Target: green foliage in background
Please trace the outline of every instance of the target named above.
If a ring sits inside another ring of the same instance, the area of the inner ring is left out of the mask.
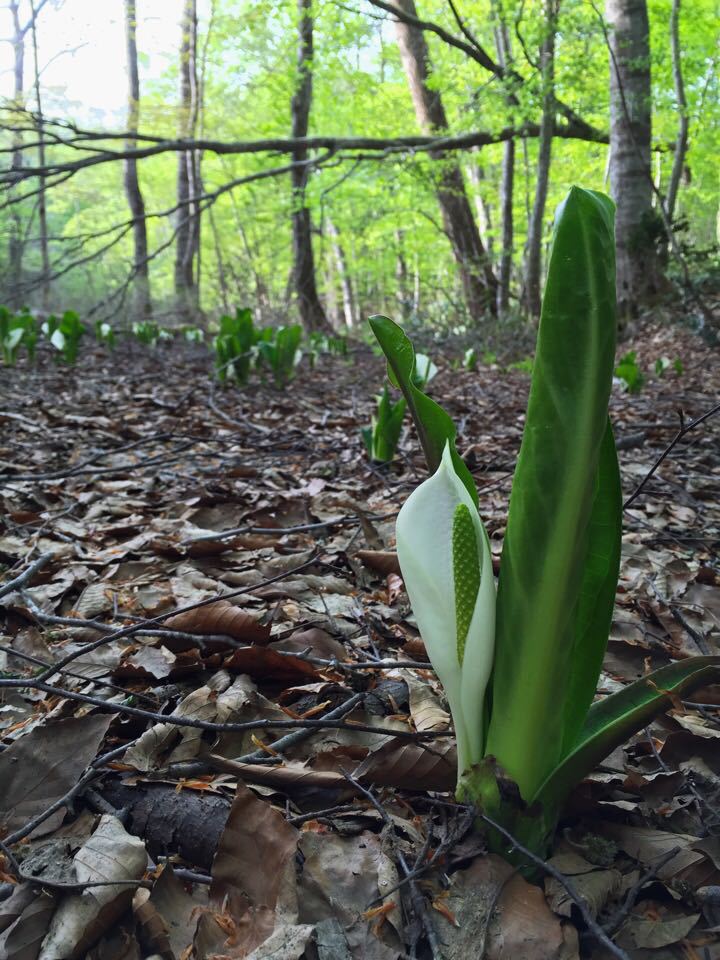
[[[43,331],[64,362],[71,364],[76,362],[81,341],[87,330],[75,311],[68,310],[59,318],[52,314],[43,324]]]
[[[626,388],[629,393],[639,393],[643,388],[645,381],[645,375],[637,361],[637,356],[635,351],[629,351],[623,355],[615,369],[615,376],[625,384]]]
[[[253,350],[262,333],[255,327],[251,311],[246,308],[238,308],[234,316],[222,315],[219,322],[220,329],[213,342],[215,353],[217,375],[221,381],[228,379],[234,380],[242,385],[247,384],[253,360]]]
[[[370,460],[377,463],[386,463],[391,461],[394,457],[400,437],[407,404],[402,396],[395,403],[391,400],[387,385],[384,385],[382,394],[377,397],[377,410],[372,418],[370,427],[362,429],[361,435]]]
[[[463,298],[450,245],[438,222],[436,187],[439,162],[419,152],[372,163],[322,170],[310,178],[306,194],[315,227],[314,246],[318,283],[327,303],[341,301],[329,220],[333,224],[351,271],[357,316],[408,309],[408,317],[450,328],[461,320]],[[199,48],[203,52],[203,135],[233,141],[287,136],[290,103],[296,80],[296,22],[294,6],[283,0],[215,0],[212,21],[201,14]],[[316,4],[311,134],[394,138],[420,132],[392,28],[348,5]],[[252,182],[220,195],[202,220],[200,306],[212,315],[225,303],[253,303],[257,323],[266,326],[288,316],[287,285],[292,265],[290,185],[286,176]],[[48,229],[53,259],[94,233],[72,257],[79,265],[53,281],[53,300],[73,307],[80,315],[123,288],[133,256],[129,231],[95,261],[85,259],[108,246],[104,230],[128,220],[121,163],[93,166],[47,193]],[[677,215],[689,224],[681,239],[692,248],[710,248],[717,240],[717,157],[720,152],[720,121],[715,32],[706,28],[717,17],[713,0],[695,0],[681,15],[681,37],[691,141]],[[532,81],[514,90],[516,103],[509,103],[505,86],[488,78],[475,62],[428,34],[434,84],[441,90],[451,135],[480,130],[497,131],[539,120],[542,84]],[[599,13],[583,0],[569,0],[560,5],[556,67],[557,94],[581,117],[606,132],[608,126],[608,56]],[[171,153],[141,160],[138,173],[147,211],[150,250],[159,251],[151,264],[151,291],[156,304],[172,306],[174,258],[171,219],[156,215],[175,206],[177,156]],[[657,147],[676,141],[678,119],[667,33],[672,0],[649,0],[652,53],[653,136]],[[500,252],[500,183],[503,143],[457,154],[472,205],[483,204],[487,215],[482,233],[496,266]],[[543,40],[544,7],[539,0],[469,0],[461,14],[481,44],[493,50],[499,10],[517,28],[529,52]],[[169,37],[162,71],[141,69],[141,128],[162,139],[177,136],[177,36]],[[547,206],[552,210],[574,179],[601,187],[607,160],[606,144],[555,137]],[[536,184],[537,138],[517,142],[513,289],[518,292],[520,260]],[[277,157],[262,155],[218,155],[203,153],[203,182],[214,185],[263,173],[278,165]],[[456,32],[457,26],[444,0],[425,0],[421,14]],[[53,91],[52,114],[89,125],[78,104],[63,102],[61,91]],[[654,153],[654,173],[661,190],[666,188],[673,160],[671,149]],[[31,197],[14,205],[33,240],[37,234],[36,202]],[[41,265],[37,243],[28,243],[23,264],[28,277],[37,276]],[[139,10],[138,43],[142,55],[150,13]],[[514,35],[513,48],[521,73],[534,76]],[[0,234],[10,234],[11,208],[0,214]],[[400,262],[408,275],[403,290],[396,279]],[[107,126],[123,129],[124,115],[108,119]],[[10,147],[10,134],[0,132],[1,146]],[[0,273],[7,245],[0,245]],[[121,320],[135,319],[129,306]]]
[[[276,387],[282,388],[291,380],[302,356],[300,345],[302,338],[302,327],[298,325],[277,327],[274,331],[269,328],[264,332],[271,333],[271,337],[260,339],[258,343],[259,369],[265,367],[270,370]]]

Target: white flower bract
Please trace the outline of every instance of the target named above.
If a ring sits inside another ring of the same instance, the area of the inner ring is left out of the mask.
[[[431,662],[445,689],[452,713],[458,748],[458,775],[483,757],[483,720],[485,692],[492,667],[494,644],[496,594],[489,541],[476,507],[469,493],[455,471],[448,442],[437,471],[413,491],[398,515],[396,527],[397,551],[403,578],[417,623]],[[480,583],[464,648],[462,665],[458,655],[458,632],[456,614],[456,590],[453,559],[453,522],[458,504],[467,505],[474,526],[481,569]]]

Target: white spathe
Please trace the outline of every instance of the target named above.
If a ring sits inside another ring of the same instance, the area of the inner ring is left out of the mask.
[[[485,692],[492,667],[494,648],[496,594],[489,541],[475,504],[455,471],[448,442],[438,470],[412,492],[398,515],[396,527],[397,551],[403,578],[414,613],[431,662],[446,691],[453,718],[458,748],[458,775],[483,757],[483,717]],[[455,510],[461,502],[469,508],[477,536],[478,556],[482,558],[482,573],[476,602],[465,645],[463,664],[458,661],[452,534]]]

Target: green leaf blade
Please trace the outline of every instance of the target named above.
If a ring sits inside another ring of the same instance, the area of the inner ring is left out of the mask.
[[[616,327],[612,204],[605,196],[573,187],[558,214],[541,317],[526,423],[512,490],[498,592],[498,613],[491,718],[486,747],[518,785],[524,798],[530,798],[560,760],[568,736],[565,723],[577,724],[582,712],[580,702],[565,706],[569,694],[586,698],[587,675],[570,682],[572,659],[585,654],[576,650],[576,628],[581,595],[597,593],[605,576],[584,578],[590,550],[589,533],[596,495],[614,361]],[[598,670],[607,639],[599,630],[588,635],[593,647],[590,657]],[[605,531],[609,539],[618,537],[618,525]],[[607,543],[602,552],[613,551]]]
[[[400,326],[387,317],[378,315],[370,318],[369,323],[387,359],[389,378],[402,392],[416,427],[426,459],[430,473],[434,473],[440,464],[446,442],[450,441],[451,453],[455,470],[468,491],[474,503],[478,504],[477,490],[471,474],[455,447],[455,426],[450,416],[436,403],[414,384],[415,351],[411,342]]]
[[[547,828],[553,829],[558,810],[573,787],[592,771],[602,760],[671,705],[673,697],[682,697],[703,686],[720,682],[720,656],[702,656],[672,663],[653,672],[613,694],[593,703],[576,743],[541,786],[532,800],[542,803]]]

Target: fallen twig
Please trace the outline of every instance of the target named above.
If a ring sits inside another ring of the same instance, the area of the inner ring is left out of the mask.
[[[40,556],[18,576],[0,586],[0,598],[24,586],[53,556],[53,552],[46,552]]]
[[[485,814],[478,812],[477,816],[490,827],[497,831],[511,844],[511,848],[518,851],[531,863],[539,868],[561,884],[581,913],[582,919],[593,936],[609,950],[612,955],[620,960],[630,960],[629,956],[622,948],[615,944],[607,933],[593,917],[589,910],[586,902],[577,891],[573,883],[558,869],[535,854],[526,847],[501,825]]]
[[[681,439],[697,426],[704,422],[720,411],[720,402],[705,413],[685,424],[683,414],[680,410],[680,426],[675,435],[670,442],[657,458],[631,495],[627,499],[623,505],[623,509],[628,509],[641,493],[649,480]]]

